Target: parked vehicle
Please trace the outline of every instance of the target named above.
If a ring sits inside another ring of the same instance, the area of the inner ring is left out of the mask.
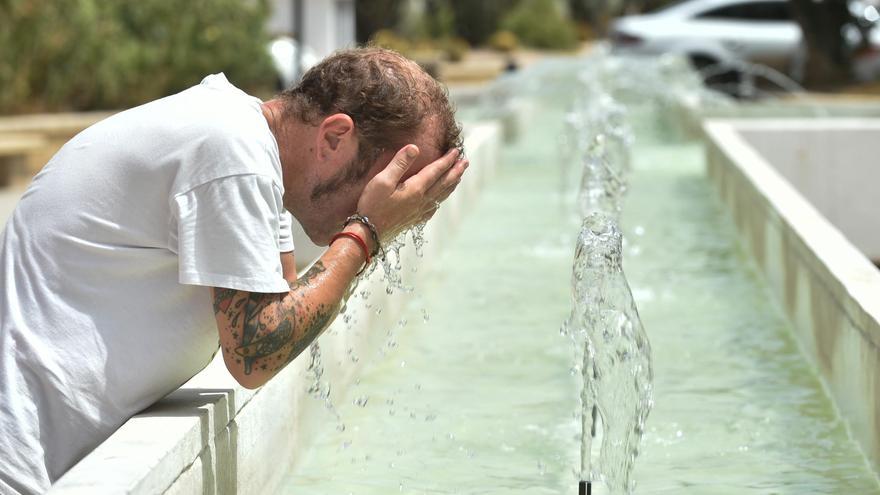
[[[803,46],[801,28],[793,18],[787,0],[682,0],[652,13],[619,18],[611,25],[610,40],[614,51],[649,55],[671,53],[686,56],[698,70],[707,70],[715,80],[709,82],[725,84],[739,83],[745,63],[769,67],[798,80],[803,73],[806,51]],[[880,73],[880,29],[874,27],[880,16],[872,0],[849,0],[849,6],[856,22],[842,33],[854,50],[853,73],[859,79],[873,79]],[[861,39],[860,28],[870,38],[866,48],[860,48]]]
[[[716,64],[735,66],[742,62],[762,64],[788,73],[801,39],[800,27],[791,17],[787,0],[686,0],[674,4],[654,13],[623,17],[614,22],[611,31],[611,41],[614,49],[643,54],[675,53],[687,56],[698,70]]]

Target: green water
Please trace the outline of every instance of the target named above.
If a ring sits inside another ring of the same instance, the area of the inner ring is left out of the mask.
[[[574,244],[579,228],[573,189],[561,196],[555,136],[561,134],[561,109],[548,102],[532,120],[533,129],[520,143],[505,148],[501,168],[440,258],[434,260],[404,317],[409,323],[395,335],[398,345],[364,369],[362,377],[336,409],[348,428],[340,432],[330,414],[314,448],[304,453],[283,484],[282,494],[576,494],[575,470],[579,465],[579,382],[569,371],[576,361],[571,342],[557,331],[569,312],[569,287]],[[790,327],[738,243],[730,221],[703,175],[703,149],[696,143],[665,144],[642,135],[635,151],[634,172],[624,210],[624,266],[654,351],[654,407],[636,466],[637,493],[750,494],[879,494],[877,481],[836,415],[815,374],[798,349]]]

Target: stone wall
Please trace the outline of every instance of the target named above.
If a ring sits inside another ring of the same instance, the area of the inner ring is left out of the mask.
[[[780,305],[792,321],[802,349],[815,366],[855,440],[876,472],[880,465],[880,358],[880,273],[859,250],[789,183],[744,137],[739,128],[742,122],[709,120],[703,127],[708,144],[708,176],[731,213],[743,244],[765,276]]]

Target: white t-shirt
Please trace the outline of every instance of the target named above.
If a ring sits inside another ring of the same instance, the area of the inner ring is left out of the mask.
[[[219,346],[209,286],[272,293],[287,292],[278,252],[293,251],[289,215],[282,206],[283,190],[278,146],[260,109],[260,101],[237,89],[221,74],[209,76],[199,86],[115,115],[83,131],[64,146],[38,174],[9,219],[0,242],[0,492],[41,492],[133,415],[172,391],[206,366]]]

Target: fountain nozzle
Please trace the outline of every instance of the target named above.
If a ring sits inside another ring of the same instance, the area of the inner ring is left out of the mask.
[[[591,495],[591,482],[587,481],[580,481],[579,484],[579,495]]]

